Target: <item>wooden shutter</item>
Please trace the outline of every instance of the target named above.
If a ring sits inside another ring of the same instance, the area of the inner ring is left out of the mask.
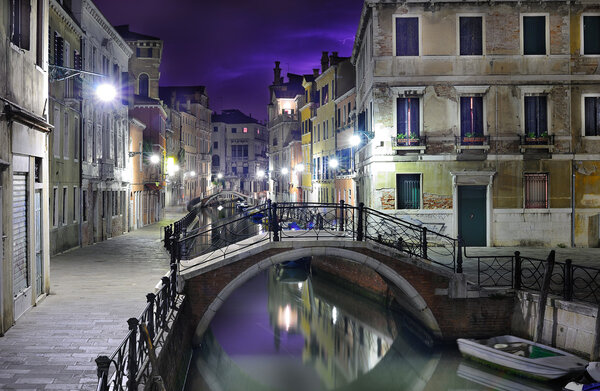
[[[482,55],[482,17],[460,17],[460,55]]]
[[[600,121],[599,115],[600,117],[599,107],[600,99],[595,97],[585,97],[585,136],[594,136],[599,134],[598,125]]]
[[[418,56],[419,54],[418,18],[414,17],[415,18],[396,18],[396,56]]]
[[[523,16],[523,25],[524,33],[523,31],[524,54],[529,55],[546,55],[546,37],[545,16]]]
[[[584,42],[584,54],[588,55],[593,54],[600,54],[600,16],[584,16],[583,20]]]
[[[471,120],[470,105],[471,97],[460,97],[461,117],[461,136],[464,137],[468,134],[473,133],[473,129]]]

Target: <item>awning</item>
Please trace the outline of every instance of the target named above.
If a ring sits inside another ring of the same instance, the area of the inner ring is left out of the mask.
[[[44,132],[49,132],[53,129],[53,125],[49,124],[44,118],[32,113],[10,101],[3,99],[5,101],[4,112],[8,119],[8,120],[17,121],[37,130]]]

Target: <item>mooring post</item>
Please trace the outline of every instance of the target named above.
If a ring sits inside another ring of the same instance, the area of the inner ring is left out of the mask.
[[[137,318],[130,318],[127,322],[129,326],[130,333],[129,337],[128,354],[128,369],[127,378],[128,376],[127,387],[128,391],[137,391],[137,384],[136,380],[138,367],[137,369],[137,330],[139,322]]]
[[[542,338],[546,303],[555,261],[555,250],[551,250],[551,251],[546,261],[546,267],[544,271],[543,283],[541,287],[538,308],[538,313],[535,342],[542,342]]]
[[[177,263],[171,263],[170,268],[171,266],[170,283],[170,306],[172,309],[176,309],[176,297],[177,293],[176,291],[177,283],[176,278],[177,280]]]
[[[163,329],[167,329],[167,316],[169,307],[170,295],[169,289],[170,283],[169,277],[164,276],[166,277],[162,277],[161,281],[163,285],[162,289],[163,291],[162,299],[161,306],[162,304],[161,315],[161,326]]]

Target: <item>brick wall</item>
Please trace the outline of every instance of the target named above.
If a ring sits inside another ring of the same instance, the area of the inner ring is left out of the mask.
[[[453,204],[453,200],[452,196],[434,194],[430,193],[423,193],[423,209],[452,209]]]

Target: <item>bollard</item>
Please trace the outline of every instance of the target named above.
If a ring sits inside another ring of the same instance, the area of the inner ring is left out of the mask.
[[[128,354],[128,371],[127,375],[128,379],[127,384],[127,391],[137,391],[137,384],[136,380],[138,367],[137,369],[137,337],[138,319],[134,318],[130,318],[127,322],[129,326],[130,333],[129,337]]]
[[[357,234],[357,241],[363,241],[364,237],[364,233],[363,226],[364,224],[363,219],[363,215],[364,203],[360,202],[358,207],[358,211]]]
[[[340,226],[339,230],[343,232],[345,229],[345,217],[344,200],[340,200]]]
[[[280,241],[279,230],[279,226],[277,212],[277,203],[272,203],[272,208],[273,228],[274,233],[273,237],[273,241],[278,242],[276,241]]]
[[[421,242],[422,248],[422,257],[426,259],[428,259],[427,246],[428,246],[427,239],[427,229],[428,228],[424,227],[422,229],[422,244]]]
[[[109,387],[108,386],[108,374],[110,366],[111,361],[109,357],[105,356],[98,356],[95,360],[97,367],[97,374],[99,381],[101,385],[98,391],[108,391]]]
[[[151,340],[154,341],[155,333],[155,323],[154,304],[156,296],[154,293],[149,293],[146,295],[147,301],[148,304],[149,302],[149,311],[147,315],[148,330]]]
[[[515,251],[515,255],[514,256],[515,260],[514,281],[514,289],[516,290],[520,290],[522,285],[521,264],[522,262],[519,251]]]
[[[571,301],[573,297],[573,267],[571,258],[565,261],[564,288],[564,299],[567,301]]]

